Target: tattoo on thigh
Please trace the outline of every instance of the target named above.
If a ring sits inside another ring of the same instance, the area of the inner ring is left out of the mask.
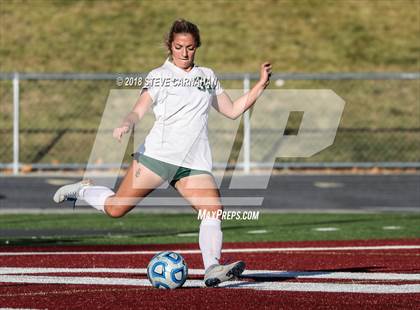
[[[135,177],[139,177],[140,175],[141,170],[142,169],[138,168],[135,174]]]

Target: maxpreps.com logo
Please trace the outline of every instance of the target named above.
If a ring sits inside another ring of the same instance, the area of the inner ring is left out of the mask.
[[[345,104],[344,100],[333,91],[328,89],[312,89],[304,90],[296,89],[274,90],[268,89],[258,99],[258,103],[253,108],[253,112],[249,120],[251,128],[261,128],[268,132],[263,139],[252,139],[249,149],[263,151],[263,163],[267,170],[265,174],[248,178],[243,176],[243,165],[235,165],[229,180],[229,189],[267,189],[272,171],[277,158],[308,158],[320,152],[333,144],[335,139]],[[120,167],[132,138],[127,137],[117,147],[104,149],[103,145],[110,145],[115,142],[108,129],[120,122],[122,118],[130,112],[132,107],[138,99],[138,90],[128,90],[112,89],[109,94],[83,179],[98,180],[99,184],[113,188],[117,184],[119,170],[114,169],[106,180],[101,179],[95,174],[97,163],[108,163]],[[232,155],[239,152],[239,158],[244,158],[245,144],[242,140],[239,150],[235,144],[239,136],[241,121],[234,122],[230,119],[220,118],[216,112],[212,111],[209,115],[208,129],[210,137],[217,137],[217,140],[209,140],[215,162],[220,167],[226,167]],[[222,198],[222,206],[261,206],[265,196],[230,196]],[[146,138],[153,115],[150,115],[150,122],[145,119],[138,123],[133,134],[134,145],[140,145]],[[184,198],[172,197],[150,197],[142,203],[149,205],[181,205],[186,204]],[[292,113],[296,112],[303,113],[297,132],[293,134],[287,134],[286,128]],[[205,92],[216,89],[210,79],[196,79],[202,82],[198,85],[183,85],[183,87],[193,87]],[[238,98],[244,94],[242,89],[224,90],[232,98]],[[186,157],[196,144],[192,143],[184,151]],[[186,79],[179,82],[187,84]],[[222,136],[219,132],[223,127]],[[219,182],[218,189],[223,184]]]

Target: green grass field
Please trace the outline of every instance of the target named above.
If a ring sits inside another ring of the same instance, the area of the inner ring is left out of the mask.
[[[111,219],[99,214],[65,214],[33,215],[29,214],[13,215],[1,215],[0,220],[0,245],[83,245],[106,244],[148,244],[197,242],[199,222],[194,214],[143,214],[135,213],[119,219]],[[229,220],[223,221],[224,242],[254,241],[286,241],[380,239],[420,238],[419,215],[407,213],[347,214],[272,214],[261,212],[258,220],[249,221]],[[337,231],[317,231],[316,228],[336,227]],[[266,229],[267,233],[251,233]]]
[[[420,52],[419,31],[419,2],[415,0],[394,0],[366,1],[352,0],[334,1],[300,0],[200,1],[186,1],[181,4],[172,0],[144,1],[51,1],[47,0],[19,1],[8,0],[0,3],[0,60],[0,71],[41,72],[131,72],[146,71],[161,64],[166,51],[163,46],[163,38],[174,20],[181,17],[199,24],[203,44],[197,56],[197,62],[213,68],[218,72],[256,71],[263,59],[271,59],[277,72],[386,71],[417,71]]]

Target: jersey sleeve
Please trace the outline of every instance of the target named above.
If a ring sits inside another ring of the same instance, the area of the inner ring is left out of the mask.
[[[212,76],[212,81],[214,93],[217,96],[224,92],[224,90],[221,85],[219,80],[215,73],[212,71],[211,70]]]
[[[142,90],[147,90],[153,101],[154,102],[156,102],[160,88],[158,84],[159,75],[158,74],[154,69],[153,71],[149,72],[144,81],[143,85]]]

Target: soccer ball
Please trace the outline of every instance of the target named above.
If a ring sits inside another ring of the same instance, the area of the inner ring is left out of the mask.
[[[167,251],[165,252],[161,252],[155,255],[151,260],[148,265],[147,270],[147,276],[153,287],[165,289],[174,289],[180,287],[185,283],[188,273],[188,268],[186,263],[183,257],[179,254],[174,252]]]

